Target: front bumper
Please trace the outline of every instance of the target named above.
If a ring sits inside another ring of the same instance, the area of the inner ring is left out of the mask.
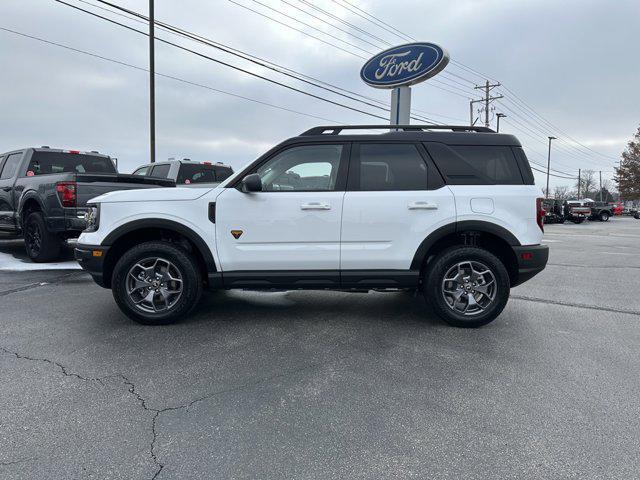
[[[530,246],[524,246],[512,247],[516,256],[518,264],[518,273],[516,281],[511,285],[514,287],[527,281],[542,271],[546,266],[549,254],[549,249],[547,245],[532,245]]]
[[[105,282],[104,273],[104,263],[109,247],[81,244],[77,244],[74,251],[75,257],[83,270],[87,271],[98,285],[103,287],[108,288]]]

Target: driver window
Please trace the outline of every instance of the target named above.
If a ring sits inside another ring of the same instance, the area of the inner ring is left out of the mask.
[[[256,173],[262,178],[263,191],[329,191],[334,190],[338,173],[343,145],[308,145],[289,148],[273,157],[257,169]]]

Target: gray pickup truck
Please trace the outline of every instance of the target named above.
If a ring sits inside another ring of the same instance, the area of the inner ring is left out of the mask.
[[[0,231],[24,236],[26,252],[33,261],[44,262],[55,259],[59,254],[62,243],[68,239],[78,237],[86,224],[85,217],[87,201],[104,193],[119,190],[176,186],[174,181],[157,178],[118,174],[111,157],[95,152],[82,152],[74,150],[62,150],[44,147],[22,149],[0,154]]]

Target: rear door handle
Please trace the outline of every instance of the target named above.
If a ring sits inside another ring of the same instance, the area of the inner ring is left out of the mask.
[[[413,209],[417,209],[436,210],[438,207],[438,205],[434,203],[431,203],[423,201],[417,201],[415,202],[410,202],[408,205],[408,209],[412,210]]]
[[[3,187],[2,190],[6,192],[10,192],[12,188],[13,187],[8,186],[10,187]]]
[[[310,202],[308,203],[302,204],[300,208],[303,210],[328,210],[332,209],[330,205],[326,203],[316,202]]]

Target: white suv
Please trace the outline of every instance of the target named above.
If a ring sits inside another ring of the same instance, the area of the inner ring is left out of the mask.
[[[111,288],[116,302],[129,317],[144,324],[167,324],[186,316],[196,305],[204,289],[332,289],[345,291],[417,289],[423,293],[435,312],[449,324],[461,327],[477,327],[488,323],[499,315],[508,300],[510,288],[531,278],[545,267],[549,248],[540,244],[543,236],[541,190],[535,186],[531,170],[517,138],[479,127],[363,126],[316,127],[277,146],[213,189],[158,189],[112,192],[93,199],[86,230],[79,239],[75,257],[101,287]],[[353,134],[352,130],[383,129],[383,134]]]

